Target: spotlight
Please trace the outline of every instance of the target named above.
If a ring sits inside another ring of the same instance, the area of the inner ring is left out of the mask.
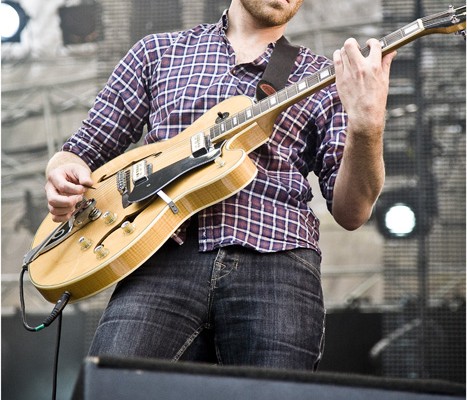
[[[409,205],[402,203],[395,203],[394,205],[390,206],[384,216],[384,224],[387,229],[389,233],[397,237],[404,237],[408,235],[414,231],[417,222],[415,213]]]
[[[21,33],[27,24],[29,17],[18,2],[5,0],[0,3],[0,23],[1,41],[2,43],[11,42],[21,42]]]
[[[379,232],[387,238],[394,239],[407,239],[419,234],[426,234],[429,227],[428,217],[429,211],[426,206],[421,206],[419,197],[424,195],[415,188],[406,189],[402,188],[382,193],[375,207],[374,214]]]

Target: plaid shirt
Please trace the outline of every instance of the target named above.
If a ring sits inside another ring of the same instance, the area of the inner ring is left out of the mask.
[[[145,143],[171,138],[186,128],[213,106],[230,96],[245,95],[254,98],[257,85],[272,53],[274,43],[270,44],[264,53],[251,63],[237,65],[234,51],[225,34],[228,22],[225,12],[218,24],[203,24],[187,31],[150,35],[138,42],[117,65],[82,126],[64,145],[62,149],[76,154],[86,161],[93,170],[121,153],[131,144],[139,140],[146,125]],[[199,235],[200,251],[209,251],[222,246],[241,245],[263,252],[273,252],[296,248],[310,248],[319,252],[319,221],[308,204],[313,196],[307,177],[311,170],[318,176],[322,193],[331,210],[334,184],[344,145],[346,120],[335,86],[331,85],[290,107],[277,118],[270,140],[249,155],[258,168],[258,174],[252,183],[235,195],[217,204],[199,212]],[[289,78],[289,84],[301,80],[330,65],[330,61],[302,47]]]

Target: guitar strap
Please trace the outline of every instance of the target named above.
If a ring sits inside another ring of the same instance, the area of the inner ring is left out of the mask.
[[[296,58],[301,47],[293,45],[283,36],[277,41],[270,59],[262,78],[258,84],[256,90],[256,98],[259,101],[285,87],[286,84]]]

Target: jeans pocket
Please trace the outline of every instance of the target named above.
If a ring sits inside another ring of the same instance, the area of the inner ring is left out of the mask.
[[[293,250],[289,250],[284,252],[287,256],[291,258],[301,266],[311,271],[315,278],[321,283],[321,272],[320,268],[321,258],[314,250],[308,249],[295,249]]]

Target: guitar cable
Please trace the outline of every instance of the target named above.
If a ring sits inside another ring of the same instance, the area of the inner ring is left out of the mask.
[[[28,266],[26,263],[22,268],[20,275],[19,285],[20,303],[22,322],[25,329],[31,332],[37,332],[47,327],[58,318],[57,334],[57,338],[54,359],[52,394],[52,400],[56,400],[57,388],[58,366],[62,324],[62,313],[71,296],[69,292],[65,291],[55,305],[52,311],[47,318],[44,319],[41,324],[34,327],[29,325],[26,320],[26,316],[24,296],[24,273],[28,270]]]

